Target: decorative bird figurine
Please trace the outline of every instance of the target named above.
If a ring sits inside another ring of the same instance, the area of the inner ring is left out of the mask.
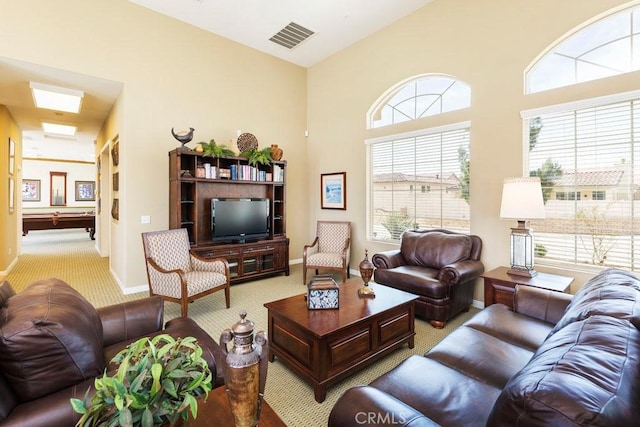
[[[184,131],[179,132],[175,133],[173,127],[171,130],[172,136],[182,144],[182,148],[184,148],[185,144],[186,144],[192,140],[194,131],[194,128],[190,127],[188,132]]]

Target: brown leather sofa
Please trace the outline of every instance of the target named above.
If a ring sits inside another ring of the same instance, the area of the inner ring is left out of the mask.
[[[605,270],[586,283],[571,300],[571,295],[525,286],[516,287],[513,311],[503,304],[490,305],[454,331],[423,356],[413,355],[369,385],[349,389],[339,399],[330,413],[329,426],[365,425],[394,426],[584,426],[631,426],[640,423],[640,279],[628,272],[617,270]]]
[[[70,405],[70,398],[83,398],[88,389],[93,390],[94,378],[102,374],[113,356],[127,345],[141,337],[167,333],[175,337],[194,336],[203,349],[217,386],[223,384],[221,372],[216,369],[214,355],[219,349],[217,343],[191,319],[183,317],[170,320],[163,328],[164,303],[161,297],[152,297],[96,309],[69,285],[57,279],[46,279],[32,284],[17,295],[6,280],[0,284],[0,427],[7,427],[55,427],[74,426],[79,418]]]
[[[415,305],[416,315],[429,321],[435,328],[442,328],[449,319],[463,311],[468,311],[473,301],[474,282],[485,269],[480,259],[482,248],[482,241],[478,236],[462,234],[442,229],[418,231],[404,231],[399,249],[375,254],[372,258],[372,262],[376,268],[374,275],[375,282],[399,289],[419,296]]]

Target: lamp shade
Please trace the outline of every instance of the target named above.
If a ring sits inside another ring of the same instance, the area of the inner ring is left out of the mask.
[[[514,219],[519,220],[540,219],[544,219],[546,216],[540,180],[538,177],[519,177],[517,178],[506,178],[504,182],[502,196],[500,215],[501,219]]]

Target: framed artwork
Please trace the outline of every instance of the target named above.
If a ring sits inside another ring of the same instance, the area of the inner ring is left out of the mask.
[[[116,220],[119,220],[119,199],[115,198],[112,203],[111,214],[112,218]]]
[[[23,179],[22,182],[22,202],[39,202],[41,199],[41,180]]]
[[[119,142],[115,142],[113,146],[111,152],[112,157],[113,165],[116,166],[119,164]]]
[[[13,139],[9,137],[9,175],[13,175],[15,171],[15,143]]]
[[[75,201],[95,201],[95,181],[75,181]]]
[[[15,189],[15,183],[13,178],[9,176],[9,213],[13,213],[14,209]]]
[[[321,174],[321,209],[337,209],[346,210],[346,172],[341,172],[337,173],[333,173]]]
[[[67,172],[50,172],[50,206],[66,206],[67,202],[66,203],[67,192],[66,194]]]

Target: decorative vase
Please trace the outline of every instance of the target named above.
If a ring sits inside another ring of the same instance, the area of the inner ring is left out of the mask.
[[[277,144],[271,144],[271,156],[274,161],[280,161],[283,155],[283,150],[277,146],[279,145]]]
[[[246,319],[246,310],[240,313],[241,320],[228,329],[224,330],[220,337],[220,345],[225,357],[222,363],[223,373],[228,400],[236,427],[253,427],[257,425],[259,419],[266,380],[268,361],[268,341],[263,330],[257,333],[254,340],[253,332],[254,328],[254,323]],[[233,341],[232,349],[228,350],[226,344]]]
[[[365,258],[360,262],[359,267],[360,274],[364,284],[358,291],[359,296],[364,296],[375,297],[375,292],[367,285],[371,279],[374,270],[374,266],[368,259],[368,252],[365,248]]]

